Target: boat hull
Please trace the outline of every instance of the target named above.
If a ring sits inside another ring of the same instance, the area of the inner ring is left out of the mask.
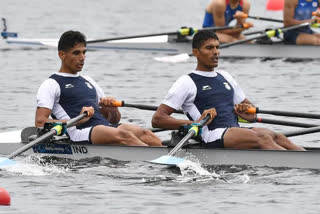
[[[176,155],[177,157],[181,157],[199,162],[206,165],[245,165],[263,167],[263,166],[274,167],[302,168],[315,169],[320,169],[320,149],[318,148],[311,149],[307,151],[284,151],[262,150],[247,150],[225,149],[214,149],[208,148],[195,147],[191,148],[182,148]],[[121,161],[147,161],[152,160],[164,155],[167,155],[172,148],[166,147],[123,146],[103,145],[73,144],[75,143],[45,143],[43,144],[39,144],[28,150],[26,154],[28,154],[66,158],[77,160],[87,158],[99,157],[113,159]],[[3,155],[8,155],[24,145],[24,143],[0,143],[0,153]]]

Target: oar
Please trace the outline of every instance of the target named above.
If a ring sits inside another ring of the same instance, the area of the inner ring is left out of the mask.
[[[297,117],[303,118],[320,119],[320,114],[310,113],[292,112],[285,111],[269,110],[262,110],[257,107],[255,108],[250,108],[248,109],[248,113],[257,113],[268,114],[280,116]]]
[[[241,18],[249,18],[258,20],[267,21],[282,23],[283,23],[283,20],[269,18],[257,16],[251,16],[247,14],[243,14],[242,13]],[[236,18],[240,16],[234,16]]]
[[[283,134],[288,137],[298,136],[300,135],[309,134],[313,133],[320,132],[320,126],[316,126],[318,127],[304,128],[306,129],[300,129],[293,131],[284,132]]]
[[[320,126],[320,124],[312,124],[297,122],[288,121],[271,119],[258,117],[255,122],[260,123],[289,126],[299,127],[303,127],[306,128]],[[114,106],[119,107],[128,107],[140,109],[145,110],[156,111],[158,108],[158,106],[150,105],[137,104],[127,103],[124,101],[117,101],[111,104]],[[258,108],[251,108],[249,109],[250,113],[262,113],[261,110],[257,110],[260,112],[256,112],[256,109],[260,109]],[[166,131],[169,129],[149,129],[154,132]],[[239,120],[240,123],[252,123],[247,121],[243,120]],[[174,113],[184,114],[182,110],[179,110]],[[295,115],[294,116],[295,118],[297,114],[301,114],[301,113],[294,112],[289,112]],[[303,114],[305,114],[306,113],[302,113]],[[279,115],[282,116],[284,115]]]
[[[190,129],[185,137],[170,151],[168,155],[162,156],[156,159],[149,161],[149,162],[157,164],[172,165],[178,165],[185,161],[185,159],[181,158],[174,157],[174,156],[178,150],[184,146],[187,142],[190,139],[194,136],[199,132],[199,130],[194,130],[199,128],[198,127],[194,127]],[[199,125],[203,125],[208,121],[210,120],[211,116],[210,114],[207,114],[204,119],[199,122]]]
[[[56,125],[58,126],[54,126],[51,130],[33,141],[22,147],[5,158],[0,158],[0,167],[3,166],[14,164],[17,163],[14,161],[10,159],[12,159],[26,151],[35,145],[44,141],[52,137],[53,136],[61,133],[63,127],[60,125]],[[84,113],[76,117],[69,120],[66,124],[66,128],[68,128],[74,125],[82,119],[86,117],[88,114],[89,113],[85,112]]]
[[[297,122],[288,121],[278,120],[263,118],[257,118],[255,122],[260,123],[270,124],[279,125],[287,126],[300,127],[307,128],[320,126],[320,124],[313,124]]]
[[[112,105],[116,107],[130,107],[139,109],[146,110],[156,111],[158,108],[158,106],[147,105],[139,104],[135,104],[125,103],[125,101],[115,101],[117,102],[113,102]],[[183,111],[179,110],[174,113],[178,113],[183,114]]]
[[[268,37],[270,38],[275,37],[282,33],[287,31],[304,27],[308,26],[312,23],[306,22],[300,24],[284,28],[279,28],[271,30],[269,30],[259,35],[258,35],[248,38],[240,40],[234,42],[221,44],[220,47],[221,49],[224,48],[241,44],[261,38]],[[188,60],[192,54],[185,53],[177,55],[162,57],[157,57],[153,58],[157,61],[164,62],[174,62],[172,63],[182,62]]]
[[[92,43],[105,42],[117,40],[131,39],[135,38],[139,38],[155,36],[169,35],[173,35],[190,36],[198,32],[203,31],[208,31],[212,30],[216,31],[230,29],[244,28],[248,28],[248,26],[246,25],[238,25],[234,26],[230,26],[214,27],[210,27],[201,29],[193,28],[181,28],[180,30],[171,32],[167,32],[150,34],[146,34],[129,36],[118,37],[101,39],[93,40],[88,40],[87,43]]]

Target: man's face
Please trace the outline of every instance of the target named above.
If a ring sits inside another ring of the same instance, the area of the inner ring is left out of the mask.
[[[209,39],[205,41],[204,41],[200,49],[193,49],[193,54],[197,57],[198,63],[198,64],[202,70],[207,71],[211,71],[216,67],[218,66],[218,58],[220,54],[220,44],[218,40],[213,39]]]
[[[86,49],[85,45],[82,43],[78,43],[72,48],[66,51],[59,51],[59,55],[62,61],[63,66],[71,73],[75,73],[74,74],[82,70],[82,69],[84,65]]]

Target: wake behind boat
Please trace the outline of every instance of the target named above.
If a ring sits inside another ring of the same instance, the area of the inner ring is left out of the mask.
[[[306,148],[308,151],[284,151],[262,150],[257,150],[253,149],[249,150],[223,149],[219,149],[203,148],[199,145],[188,145],[177,152],[177,157],[181,157],[199,162],[206,165],[246,165],[256,167],[264,167],[262,166],[273,167],[302,168],[311,169],[320,169],[320,148]],[[23,154],[26,155],[35,155],[66,158],[77,160],[96,157],[113,159],[123,161],[149,161],[168,154],[173,147],[168,146],[162,147],[136,146],[124,146],[102,145],[82,144],[70,142],[68,138],[63,136],[62,137],[56,136],[53,141],[49,141],[37,144]],[[21,134],[21,131],[15,131],[13,132],[5,132],[0,134],[0,155],[8,155],[27,144],[23,140],[17,141]]]

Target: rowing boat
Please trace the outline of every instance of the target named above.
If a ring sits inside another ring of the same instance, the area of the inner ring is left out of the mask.
[[[245,165],[261,167],[263,166],[274,167],[300,168],[315,169],[320,169],[320,148],[311,147],[304,151],[285,151],[263,150],[255,150],[217,149],[207,148],[205,149],[198,145],[190,145],[181,149],[176,156],[199,162],[206,165]],[[30,155],[50,156],[73,159],[76,160],[96,157],[112,159],[123,161],[146,161],[155,159],[161,156],[166,155],[171,151],[172,147],[167,146],[161,147],[129,146],[97,145],[73,143],[69,141],[67,137],[61,137],[57,136],[53,142],[47,142],[35,145],[24,154]],[[21,131],[8,132],[0,133],[0,155],[8,155],[25,145],[20,138]]]
[[[237,58],[241,57],[248,58],[283,58],[306,59],[313,59],[320,58],[319,51],[320,46],[306,45],[289,45],[279,42],[275,42],[271,44],[240,44],[230,47],[222,49],[220,57],[225,58]],[[159,52],[173,54],[186,53],[190,53],[192,52],[190,39],[186,38],[179,41],[176,36],[161,35],[163,36],[154,36],[139,38],[116,40],[106,42],[88,43],[87,48],[90,50],[114,50],[137,51]],[[57,47],[58,41],[57,39],[34,39],[12,38],[8,37],[0,43],[0,49],[10,49],[10,47],[22,47],[27,48],[33,47],[48,48]]]

